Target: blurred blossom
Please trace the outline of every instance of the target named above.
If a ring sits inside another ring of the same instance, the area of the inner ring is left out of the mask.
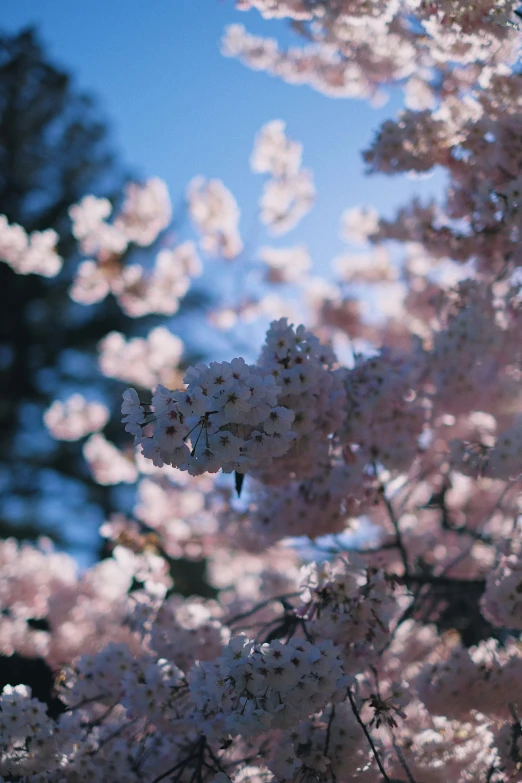
[[[276,235],[282,235],[293,229],[310,210],[315,200],[315,189],[311,173],[307,171],[301,171],[295,175],[281,179],[271,179],[265,183],[260,201],[260,221],[269,227],[270,232]]]
[[[134,463],[122,454],[113,444],[106,440],[102,434],[93,434],[86,442],[83,447],[83,454],[94,477],[99,484],[104,485],[118,484],[122,482],[127,483],[135,483],[138,474]]]
[[[348,242],[354,242],[358,244],[366,244],[370,236],[378,231],[378,223],[379,216],[376,210],[370,207],[356,207],[351,209],[346,210],[341,217],[341,235],[342,239]]]
[[[383,246],[372,248],[371,252],[355,254],[346,252],[332,260],[332,266],[341,281],[356,283],[375,283],[395,280],[398,275],[398,270],[392,263],[388,252]]]
[[[285,131],[286,123],[280,120],[275,120],[263,126],[255,138],[254,147],[251,157],[251,169],[257,173],[267,173],[276,178],[286,177],[297,174],[300,169],[303,149],[301,144],[287,137]]]
[[[172,214],[171,203],[165,183],[156,177],[141,185],[132,182],[126,185],[124,202],[113,223],[106,222],[112,212],[112,206],[108,200],[87,196],[69,209],[74,235],[79,241],[83,253],[96,257],[80,262],[70,293],[71,299],[86,306],[101,301],[110,293],[114,295],[123,311],[130,317],[137,318],[154,313],[172,316],[178,311],[180,301],[189,289],[191,278],[201,273],[201,265],[193,243],[186,241],[170,249],[165,248],[157,253],[152,271],[137,263],[126,263],[124,255],[133,244],[142,247],[153,245],[170,223]]]
[[[302,145],[287,137],[285,131],[285,123],[278,119],[264,125],[256,137],[251,160],[251,167],[256,172],[270,174],[270,179],[265,182],[259,205],[261,222],[268,226],[270,232],[277,235],[286,233],[296,226],[312,207],[315,199],[315,190],[311,172],[301,169]]]
[[[80,243],[80,247],[83,253],[89,255],[104,252],[119,254],[123,253],[127,246],[128,242],[125,232],[106,222],[112,212],[112,206],[109,200],[88,195],[83,198],[79,203],[70,207],[69,212],[73,225],[73,234]]]
[[[243,245],[238,228],[240,213],[236,200],[231,193],[220,180],[207,180],[203,177],[197,176],[189,184],[187,190],[187,199],[190,216],[201,236],[200,244],[203,251],[212,256],[221,255],[225,258],[231,259],[239,255],[243,249]]]
[[[90,433],[103,429],[109,418],[109,409],[101,403],[89,402],[80,394],[75,394],[63,402],[56,400],[44,414],[44,422],[54,438],[60,440],[75,441]]]
[[[268,266],[267,275],[268,282],[274,283],[281,282],[295,283],[301,282],[305,279],[312,264],[309,254],[305,246],[300,245],[289,248],[285,248],[261,247],[258,254],[261,261],[262,261]]]
[[[167,187],[164,181],[158,178],[149,179],[144,185],[130,183],[126,189],[126,197],[120,212],[115,221],[115,228],[121,230],[129,242],[133,242],[141,246],[147,246],[153,243],[160,233],[170,224],[172,213],[171,203]]]
[[[55,248],[59,238],[58,234],[50,228],[44,231],[35,231],[28,235],[22,227],[16,224],[9,224],[5,215],[0,215],[0,260],[10,265],[16,273],[25,275],[30,274],[37,274],[46,277],[55,277],[62,268],[63,260],[56,252]]]
[[[157,327],[150,331],[146,338],[132,338],[128,340],[121,333],[113,332],[109,333],[99,344],[99,361],[101,370],[105,375],[136,384],[149,389],[159,383],[170,383],[178,377],[178,365],[182,355],[184,346],[180,338],[173,334],[165,327]]]

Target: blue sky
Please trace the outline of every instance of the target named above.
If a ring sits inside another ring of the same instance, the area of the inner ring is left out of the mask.
[[[307,243],[318,272],[327,271],[332,256],[343,248],[338,236],[338,218],[343,209],[360,203],[373,205],[390,216],[396,207],[418,193],[427,196],[440,188],[439,176],[426,180],[365,176],[360,151],[368,144],[381,121],[395,114],[401,103],[398,93],[378,111],[362,101],[326,98],[307,87],[290,86],[263,73],[252,71],[220,54],[219,43],[225,25],[240,21],[252,32],[277,37],[284,43],[298,44],[300,39],[289,31],[286,22],[263,21],[257,12],[242,13],[235,10],[233,0],[93,0],[3,0],[1,27],[11,33],[29,24],[36,25],[52,58],[75,75],[78,86],[96,95],[113,131],[114,146],[130,168],[140,176],[159,176],[167,180],[174,203],[181,198],[188,181],[197,174],[221,178],[234,193],[242,209],[244,230],[251,226],[262,179],[249,171],[248,161],[256,131],[263,123],[276,118],[286,119],[288,134],[304,143],[304,164],[314,170],[318,195],[315,210],[279,244]]]

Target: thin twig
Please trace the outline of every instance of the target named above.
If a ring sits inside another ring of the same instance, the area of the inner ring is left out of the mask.
[[[492,762],[492,763],[487,773],[486,782],[487,783],[491,783],[493,776],[497,770],[496,763],[497,762]]]
[[[379,489],[379,490],[390,519],[394,528],[396,539],[396,545],[399,551],[404,569],[404,575],[408,577],[409,571],[409,566],[407,553],[403,542],[398,520],[397,519],[393,508],[390,501],[386,496],[385,492],[385,488],[382,484]]]
[[[381,553],[383,551],[395,549],[397,546],[394,540],[393,541],[380,544],[376,546],[364,548],[360,548],[356,546],[344,546],[339,542],[336,548],[320,545],[315,543],[313,548],[323,553],[335,555],[342,553],[354,553],[363,556]]]
[[[251,609],[242,613],[236,615],[230,619],[223,621],[229,626],[249,617],[264,608],[272,602],[282,602],[300,595],[300,591],[286,594],[269,598],[264,601],[257,604]]]
[[[135,718],[127,723],[122,725],[110,734],[100,740],[97,746],[96,753],[102,747],[113,739],[118,736],[135,723],[139,720],[139,718]]]
[[[398,582],[408,585],[412,584],[421,585],[433,585],[443,587],[457,587],[461,589],[483,590],[486,582],[485,579],[462,579],[436,575],[432,574],[413,574],[406,577],[395,577]]]
[[[206,748],[213,762],[216,766],[219,772],[226,774],[225,770],[221,764],[219,760],[215,755],[208,744],[207,742],[206,747]]]
[[[416,782],[410,770],[402,750],[396,740],[394,729],[390,721],[386,723],[392,739],[392,743],[400,763],[408,779],[408,783],[416,783]],[[370,667],[374,674],[377,694],[379,701],[383,701],[381,694],[378,669],[372,665]]]
[[[330,716],[328,721],[326,735],[324,751],[324,756],[328,756],[329,745],[330,741],[330,737],[332,724],[335,716],[335,705],[332,705]],[[337,783],[337,778],[335,773],[333,767],[332,759],[330,757],[330,767],[329,769],[333,783]]]
[[[171,774],[181,767],[185,766],[188,762],[198,757],[198,753],[194,755],[189,757],[180,762],[169,769],[155,778],[151,783],[158,783],[163,780]]]
[[[103,694],[103,693],[92,697],[86,698],[76,704],[66,708],[66,711],[71,712],[83,707],[88,704],[96,702],[101,701],[101,699],[107,698],[108,694]]]
[[[362,720],[356,705],[356,703],[350,688],[348,688],[347,691],[353,713],[362,729],[369,744],[377,764],[385,783],[392,783],[384,768],[378,754],[372,738],[366,726]]]
[[[326,737],[324,751],[324,755],[327,756],[328,751],[329,747],[331,728],[335,714],[335,705],[332,705],[331,711],[327,726]]]
[[[180,768],[185,766],[191,761],[197,758],[200,755],[199,750],[191,755],[190,755],[166,771],[155,778],[151,783],[158,783],[163,780],[174,772]],[[191,750],[195,749],[193,747]],[[199,739],[198,742],[199,745]]]
[[[393,746],[396,752],[402,767],[408,779],[408,783],[416,783],[415,779],[412,774],[406,760],[402,750],[397,742],[392,728],[390,726],[390,730],[392,737]]]

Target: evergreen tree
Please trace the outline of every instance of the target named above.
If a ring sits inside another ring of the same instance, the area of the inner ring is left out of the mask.
[[[95,345],[111,329],[127,330],[130,319],[124,316],[111,298],[89,309],[73,303],[67,293],[77,264],[67,209],[89,191],[104,196],[121,189],[123,176],[109,147],[107,127],[93,98],[78,92],[70,75],[50,62],[33,28],[13,36],[0,33],[0,213],[29,231],[53,228],[60,234],[58,252],[65,258],[62,272],[53,279],[15,274],[7,264],[0,264],[0,475],[3,497],[0,507],[0,534],[26,538],[42,534],[42,522],[59,534],[59,524],[85,511],[92,517],[93,504],[107,514],[112,507],[111,491],[92,482],[77,444],[52,441],[41,420],[44,410],[64,388],[76,390],[96,383]],[[60,506],[52,506],[55,497],[60,496]]]

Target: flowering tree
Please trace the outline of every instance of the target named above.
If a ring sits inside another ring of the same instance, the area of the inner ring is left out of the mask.
[[[130,451],[124,456],[99,433],[84,444],[85,457],[100,482],[140,481],[133,518],[111,517],[102,528],[113,554],[79,576],[69,556],[8,541],[0,545],[3,616],[0,637],[3,651],[43,658],[56,675],[54,699],[47,708],[22,684],[6,687],[0,700],[1,772],[7,782],[124,781],[201,783],[307,781],[413,783],[522,781],[522,551],[520,489],[522,475],[520,194],[521,82],[516,66],[520,42],[515,3],[398,0],[384,4],[362,0],[237,0],[240,8],[256,7],[265,17],[289,17],[308,41],[301,49],[282,53],[274,41],[254,38],[237,26],[226,33],[224,50],[251,65],[334,94],[374,96],[385,82],[405,84],[407,109],[384,124],[364,156],[371,171],[394,173],[445,168],[448,186],[443,204],[410,204],[388,222],[367,206],[344,214],[341,227],[347,239],[369,243],[365,254],[347,253],[334,261],[339,284],[321,284],[309,276],[306,249],[260,247],[255,268],[271,286],[294,286],[308,326],[294,327],[280,310],[277,297],[244,290],[211,315],[216,327],[276,311],[258,356],[189,366],[182,378],[182,343],[165,329],[138,341],[113,332],[100,344],[101,371],[139,386],[125,391],[122,410]],[[108,203],[90,196],[70,211],[75,233],[86,255],[70,294],[79,302],[99,301],[111,290],[128,314],[172,313],[199,266],[194,242],[160,251],[151,270],[124,262],[128,242],[148,245],[169,225],[169,205],[163,185],[156,180],[128,190],[122,209],[111,217]],[[302,149],[276,120],[259,131],[251,161],[254,170],[267,175],[258,216],[269,232],[283,235],[313,204],[313,179],[302,165]],[[188,207],[203,255],[244,264],[236,201],[222,183],[198,178],[187,187]],[[207,558],[215,598],[181,597],[173,583],[169,560]],[[92,432],[100,414],[78,399],[48,412],[47,423],[57,438]],[[396,300],[380,319],[368,318],[354,292],[364,287],[372,301]],[[5,221],[0,237],[3,259],[17,268],[10,238],[21,233]],[[305,562],[291,539],[308,536],[319,562]],[[387,248],[393,240],[403,248],[403,263],[391,263]]]

